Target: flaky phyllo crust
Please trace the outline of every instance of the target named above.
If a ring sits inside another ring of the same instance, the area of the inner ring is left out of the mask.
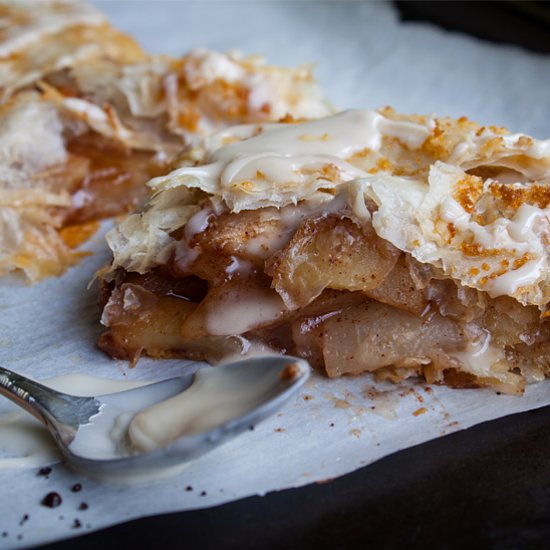
[[[458,386],[490,386],[506,392],[521,393],[526,382],[544,378],[549,371],[550,351],[547,305],[550,300],[548,242],[550,235],[550,143],[494,127],[482,127],[468,120],[400,115],[388,108],[379,111],[351,110],[315,121],[237,126],[214,134],[193,149],[174,171],[149,183],[155,194],[143,212],[131,216],[107,235],[115,260],[103,277],[105,306],[102,321],[109,329],[99,344],[113,356],[135,358],[142,352],[155,356],[172,355],[214,360],[224,355],[265,348],[301,355],[333,376],[372,371],[380,378],[395,380],[420,375],[429,381]]]
[[[322,98],[308,68],[290,70],[268,66],[258,59],[197,49],[179,58],[146,55],[135,41],[112,27],[99,12],[81,2],[16,2],[0,3],[0,274],[20,268],[32,281],[61,273],[83,255],[73,248],[94,230],[89,222],[133,209],[148,195],[144,183],[152,177],[167,171],[180,153],[211,132],[232,124],[327,115],[332,110]]]

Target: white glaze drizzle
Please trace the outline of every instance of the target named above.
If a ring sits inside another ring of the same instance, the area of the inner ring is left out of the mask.
[[[550,213],[550,209],[543,209],[527,204],[522,204],[511,219],[499,218],[492,223],[483,226],[472,220],[472,216],[452,197],[446,197],[441,205],[440,214],[442,219],[453,224],[462,234],[469,233],[474,236],[475,242],[487,249],[507,250],[508,254],[518,259],[524,254],[529,254],[535,257],[515,269],[511,266],[509,271],[487,281],[484,289],[493,297],[515,294],[518,290],[537,282],[546,263],[543,253],[540,235],[542,229],[547,228]]]
[[[478,341],[469,342],[465,350],[458,352],[454,352],[449,355],[456,358],[462,363],[464,370],[478,376],[494,376],[494,372],[491,367],[496,363],[504,359],[504,353],[502,349],[497,348],[491,344],[491,337],[489,333],[485,333]]]
[[[220,194],[231,210],[236,211],[252,207],[251,202],[259,200],[263,206],[296,203],[303,198],[309,198],[324,188],[333,188],[342,183],[368,174],[347,161],[356,153],[365,149],[379,150],[384,136],[394,137],[402,141],[407,147],[419,148],[431,132],[426,126],[406,121],[397,121],[388,119],[376,111],[362,110],[348,110],[326,118],[300,123],[273,123],[262,125],[242,125],[221,132],[204,141],[208,151],[205,165],[194,167],[182,167],[163,177],[153,179],[149,184],[155,188],[166,188],[183,184],[189,187],[197,187],[211,194]],[[328,193],[324,200],[331,198]]]
[[[487,285],[487,291],[492,298],[505,295],[511,295],[515,293],[523,287],[528,287],[537,281],[541,275],[543,266],[546,262],[543,257],[538,259],[529,261],[519,268],[501,275],[490,281]]]
[[[213,307],[207,312],[205,322],[209,334],[221,336],[226,335],[242,334],[250,330],[275,321],[283,315],[286,309],[282,300],[276,292],[268,288],[265,289],[242,285],[239,289],[233,291],[219,303],[219,307]]]

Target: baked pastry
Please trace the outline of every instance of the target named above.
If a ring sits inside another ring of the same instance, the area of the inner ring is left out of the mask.
[[[399,380],[413,376],[455,387],[488,386],[507,393],[522,393],[526,382],[543,379],[550,371],[549,275],[550,143],[494,127],[481,127],[470,120],[401,115],[388,108],[378,111],[352,110],[314,121],[243,125],[223,130],[205,139],[189,159],[168,175],[152,179],[153,197],[144,212],[132,215],[106,236],[114,255],[112,266],[103,273],[103,323],[107,328],[98,345],[114,357],[136,360],[142,352],[154,357],[184,357],[214,361],[231,354],[242,354],[271,349],[304,357],[332,377],[369,371],[381,379]]]
[[[81,2],[41,2],[0,3],[2,26],[0,34],[0,274],[20,268],[32,281],[61,273],[83,254],[72,248],[89,235],[95,226],[90,222],[134,209],[148,194],[145,181],[168,170],[178,155],[208,133],[236,123],[276,120],[288,116],[300,118],[326,115],[332,110],[321,96],[308,68],[286,69],[267,66],[261,60],[207,50],[194,50],[180,58],[146,55],[134,40],[113,28],[98,11]]]

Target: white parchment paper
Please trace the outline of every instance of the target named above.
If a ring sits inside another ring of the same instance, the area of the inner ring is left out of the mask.
[[[375,385],[369,377],[329,380],[316,375],[301,396],[270,420],[189,465],[181,474],[150,487],[106,485],[88,480],[58,464],[47,478],[36,474],[36,469],[0,471],[0,548],[26,546],[71,536],[146,515],[211,506],[247,496],[337,477],[403,448],[491,419],[550,403],[550,382],[531,386],[523,398],[496,395],[491,390],[452,390],[436,387]],[[420,24],[401,24],[389,3],[308,2],[97,2],[115,24],[138,38],[149,51],[177,54],[197,45],[225,50],[237,47],[247,53],[264,53],[272,62],[284,65],[317,62],[317,75],[331,100],[339,107],[376,107],[389,104],[402,111],[469,117],[480,122],[502,125],[540,137],[550,136],[550,57],[525,52],[513,47],[496,46]],[[93,273],[109,256],[99,233],[86,246],[96,252],[63,277],[28,287],[15,277],[0,280],[0,364],[39,379],[74,372],[119,379],[160,379],[185,368],[185,362],[142,360],[133,371],[123,362],[111,361],[94,347],[100,330],[95,290],[84,290]],[[61,494],[64,504],[52,510],[39,504],[44,495],[52,490]],[[0,416],[14,408],[0,401]],[[70,491],[75,482],[83,485],[80,493]],[[77,510],[82,501],[90,505],[87,510]]]

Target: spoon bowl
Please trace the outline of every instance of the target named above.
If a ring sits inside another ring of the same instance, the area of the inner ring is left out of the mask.
[[[94,478],[122,481],[143,481],[166,476],[181,469],[189,462],[252,427],[278,410],[301,388],[310,375],[310,368],[304,360],[286,356],[267,356],[246,359],[214,367],[205,367],[192,374],[185,375],[121,392],[91,397],[79,397],[59,392],[0,366],[0,393],[26,410],[46,425],[70,466]]]

